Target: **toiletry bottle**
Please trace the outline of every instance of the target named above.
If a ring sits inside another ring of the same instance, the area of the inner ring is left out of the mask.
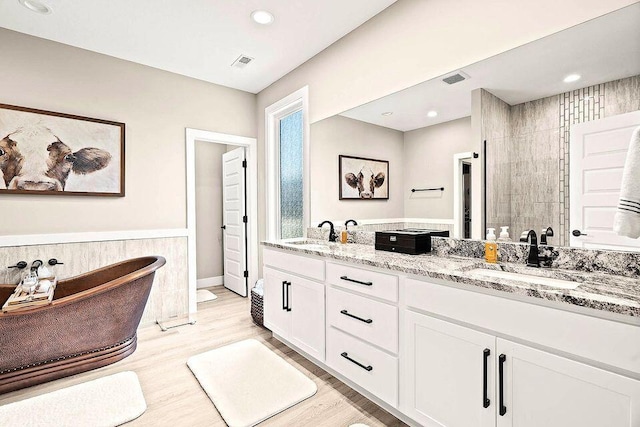
[[[348,235],[347,230],[345,229],[340,232],[340,241],[342,244],[346,244],[347,243]]]
[[[485,245],[485,259],[487,263],[497,263],[497,257],[498,259],[497,250],[498,250],[496,241],[495,228],[488,228]]]
[[[508,242],[511,241],[508,230],[510,228],[507,226],[502,226],[501,229],[500,235],[498,239],[499,242],[502,241]]]

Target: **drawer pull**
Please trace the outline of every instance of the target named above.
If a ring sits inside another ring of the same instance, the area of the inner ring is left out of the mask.
[[[507,408],[504,404],[504,364],[506,360],[506,355],[500,353],[499,358],[499,412],[500,416],[504,416],[507,412]]]
[[[488,397],[488,361],[490,354],[490,349],[485,348],[483,352],[483,407],[487,409],[490,405],[490,400]]]
[[[353,363],[366,370],[367,371],[372,371],[373,369],[373,367],[369,365],[370,366],[366,366],[359,362],[349,357],[347,352],[343,352],[342,354],[341,352],[341,356]]]
[[[346,310],[341,310],[340,313],[365,323],[370,324],[374,321],[371,319],[364,319],[355,315],[348,313],[348,311]]]
[[[351,282],[367,286],[371,286],[374,284],[371,282],[365,282],[354,279],[352,279],[346,276],[341,276],[340,279]]]

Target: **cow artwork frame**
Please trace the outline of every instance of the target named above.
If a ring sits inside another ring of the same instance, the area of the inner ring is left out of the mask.
[[[339,200],[389,200],[389,161],[344,155],[339,155]]]
[[[121,197],[125,197],[125,123],[49,111],[0,103],[0,194]]]

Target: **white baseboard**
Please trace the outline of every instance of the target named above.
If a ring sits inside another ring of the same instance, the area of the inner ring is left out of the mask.
[[[197,289],[199,289],[211,287],[216,286],[220,286],[224,284],[224,276],[216,276],[214,277],[210,277],[201,279],[197,279],[196,286]]]

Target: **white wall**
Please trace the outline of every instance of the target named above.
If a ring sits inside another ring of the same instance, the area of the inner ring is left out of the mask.
[[[309,85],[311,123],[315,122],[375,99],[543,37],[634,3],[634,0],[568,0],[560,2],[554,0],[524,1],[493,0],[489,1],[459,0],[453,3],[449,0],[400,0],[258,94],[257,109],[260,164],[264,164],[264,108],[305,85]],[[261,171],[259,192],[260,234],[264,238],[264,171]]]
[[[310,167],[311,185],[311,224],[316,225],[323,220],[356,218],[356,220],[378,218],[395,218],[402,217],[403,207],[402,185],[403,179],[403,133],[398,131],[339,116],[335,116],[315,123],[311,127]],[[389,160],[389,200],[339,200],[339,187],[340,183],[338,161],[338,155],[346,155],[384,160]]]
[[[215,143],[196,141],[195,147],[196,197],[196,225],[197,279],[202,279],[223,276],[223,236],[221,227],[223,223],[222,168],[222,156],[227,150],[229,146]]]
[[[473,151],[474,147],[471,128],[471,118],[467,117],[403,133],[404,135],[404,213],[403,217],[414,218],[453,219],[453,155],[457,153]],[[421,192],[411,193],[411,188],[431,188],[434,187],[444,187],[446,191]]]
[[[189,127],[252,137],[256,137],[256,95],[193,79],[73,47],[6,30],[0,28],[0,102],[10,104],[116,121],[126,122],[126,198],[0,195],[1,208],[0,235],[186,228],[185,128]]]

